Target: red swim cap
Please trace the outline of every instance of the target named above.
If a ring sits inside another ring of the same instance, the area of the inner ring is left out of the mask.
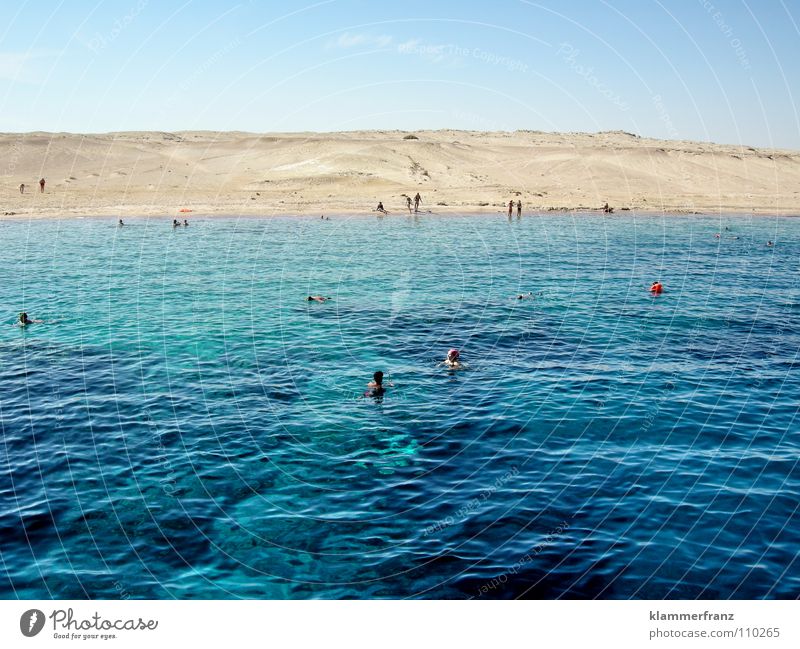
[[[461,354],[460,353],[458,349],[453,348],[448,351],[448,358],[452,356],[457,357]]]

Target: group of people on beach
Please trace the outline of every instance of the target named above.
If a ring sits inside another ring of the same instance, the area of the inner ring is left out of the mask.
[[[40,193],[44,193],[46,181],[44,177],[39,180],[40,192]],[[24,182],[19,185],[19,190],[20,194],[24,194],[26,186]]]
[[[412,213],[412,199],[413,201],[413,213],[417,213],[419,210],[419,206],[422,201],[421,195],[417,192],[413,199],[409,196],[406,195],[406,202],[409,213]],[[379,201],[377,206],[374,211],[379,212],[383,214],[390,214],[384,207],[382,201]]]
[[[508,217],[511,218],[515,204],[513,200],[510,200],[508,206]],[[521,217],[522,211],[522,204],[521,200],[516,201],[517,217]]]

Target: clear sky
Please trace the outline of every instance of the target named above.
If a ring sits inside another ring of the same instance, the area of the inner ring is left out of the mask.
[[[580,131],[623,130],[647,136],[800,149],[800,120],[795,100],[800,91],[800,2],[796,0],[541,0],[403,0],[242,1],[173,0],[25,0],[0,4],[0,131],[228,130],[263,131],[322,131],[368,129],[439,129]]]

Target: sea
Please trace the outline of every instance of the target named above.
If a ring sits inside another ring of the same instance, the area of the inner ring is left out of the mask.
[[[92,599],[375,599],[708,599],[797,598],[800,587],[800,219],[778,216],[623,214],[446,215],[218,217],[189,214],[189,227],[172,228],[172,217],[74,218],[0,220],[0,597]],[[463,366],[455,370],[441,364],[450,348],[459,349]],[[366,387],[377,370],[385,374],[383,394]],[[665,286],[660,296],[648,291],[654,280]],[[35,323],[17,326],[22,310]]]

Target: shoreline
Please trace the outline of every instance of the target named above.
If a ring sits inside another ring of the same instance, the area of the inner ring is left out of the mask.
[[[59,133],[0,134],[0,218],[66,218],[95,215],[180,217],[184,214],[272,216],[276,215],[369,214],[380,200],[393,215],[407,214],[406,198],[421,193],[423,209],[443,214],[504,214],[509,201],[522,201],[523,212],[548,214],[597,211],[607,202],[616,212],[778,215],[800,215],[800,152],[686,141],[655,140],[620,131],[593,133],[439,131],[372,131],[266,134],[189,131],[172,133],[134,132],[87,135]],[[39,192],[39,179],[46,179],[45,192]]]
[[[33,221],[99,219],[115,220],[120,219],[161,219],[165,221],[203,219],[228,219],[241,218],[258,220],[276,218],[303,218],[313,220],[321,220],[320,216],[335,218],[361,217],[366,218],[451,217],[483,218],[492,216],[508,219],[507,213],[500,210],[482,210],[476,209],[460,210],[422,211],[415,213],[392,211],[385,215],[364,210],[348,209],[337,209],[329,211],[298,210],[292,211],[236,211],[228,208],[216,210],[201,210],[189,212],[168,212],[160,210],[138,210],[132,207],[123,211],[112,212],[102,209],[75,211],[65,213],[43,212],[0,214],[0,221]],[[537,218],[560,215],[565,216],[569,215],[589,217],[600,216],[610,219],[631,216],[680,218],[693,216],[712,217],[800,218],[800,210],[760,210],[728,208],[719,210],[676,210],[648,208],[619,210],[607,215],[600,208],[594,209],[561,207],[523,212],[522,218]],[[516,211],[511,218],[517,220]]]

